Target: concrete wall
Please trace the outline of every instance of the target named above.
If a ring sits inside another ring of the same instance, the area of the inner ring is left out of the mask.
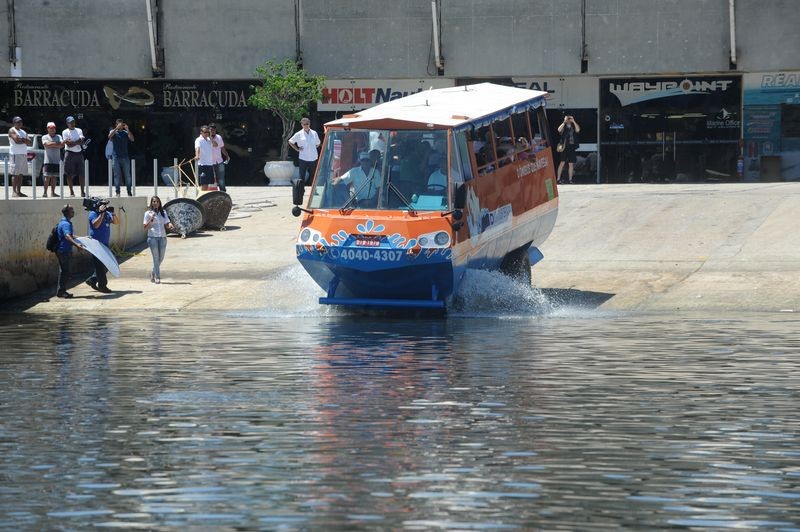
[[[24,200],[0,200],[0,300],[29,293],[57,281],[58,265],[55,255],[44,248],[49,233],[62,217],[60,210],[66,202],[62,199],[37,199],[36,201]],[[115,198],[110,201],[120,216],[120,224],[112,226],[111,246],[132,247],[144,241],[146,235],[142,228],[142,219],[147,206],[147,197]],[[85,236],[88,232],[86,213],[80,206],[80,198],[71,202],[77,211],[73,223],[76,236]],[[90,265],[89,254],[75,251],[75,267],[77,271],[88,271]],[[120,210],[121,205],[126,212]]]
[[[178,79],[236,79],[251,78],[256,66],[263,64],[267,59],[295,58],[295,38],[294,3],[289,0],[169,0],[162,2],[163,14],[162,38],[165,51],[166,77]]]
[[[166,77],[174,79],[217,79],[250,78],[255,67],[269,58],[295,58],[295,5],[300,5],[304,65],[311,71],[332,78],[413,78],[433,76],[431,5],[429,0],[173,0],[161,0],[161,35],[165,49]],[[441,0],[442,49],[447,77],[520,76],[580,74],[582,0]],[[586,0],[586,37],[589,55],[588,74],[600,75],[727,71],[729,54],[728,0]],[[23,77],[149,78],[151,73],[145,0],[15,0],[17,39],[22,51]],[[800,68],[799,4],[794,0],[736,0],[739,71],[791,70]],[[0,33],[8,37],[7,2],[0,5]],[[11,66],[4,54],[0,58],[0,76],[9,76]]]

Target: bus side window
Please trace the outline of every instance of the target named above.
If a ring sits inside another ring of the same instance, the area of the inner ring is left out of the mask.
[[[469,181],[473,179],[472,164],[470,154],[470,143],[467,139],[467,135],[466,131],[462,131],[455,133],[455,142],[458,154],[458,158],[460,162],[460,169],[464,181]]]
[[[534,151],[540,151],[549,147],[548,137],[547,133],[546,120],[543,107],[529,110],[528,115],[533,137],[532,148],[533,146]]]

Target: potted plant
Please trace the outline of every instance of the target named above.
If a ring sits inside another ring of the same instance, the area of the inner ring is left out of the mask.
[[[257,67],[254,74],[260,83],[252,86],[253,93],[248,99],[248,103],[257,109],[270,111],[280,117],[282,124],[282,138],[280,154],[280,161],[270,161],[265,164],[264,170],[271,184],[289,185],[294,172],[294,164],[288,160],[288,141],[300,119],[308,112],[308,105],[321,99],[326,77],[319,75],[313,75],[302,69],[295,61],[288,59],[282,62],[268,60],[264,65]]]

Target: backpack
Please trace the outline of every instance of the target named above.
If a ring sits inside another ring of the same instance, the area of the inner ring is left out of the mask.
[[[45,246],[48,251],[53,252],[57,251],[60,239],[58,233],[58,226],[55,226],[48,237]]]

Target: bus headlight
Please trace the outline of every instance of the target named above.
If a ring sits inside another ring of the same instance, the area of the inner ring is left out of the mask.
[[[449,233],[445,231],[438,231],[436,232],[428,233],[420,235],[417,240],[420,246],[424,248],[440,248],[449,247],[451,240]]]

